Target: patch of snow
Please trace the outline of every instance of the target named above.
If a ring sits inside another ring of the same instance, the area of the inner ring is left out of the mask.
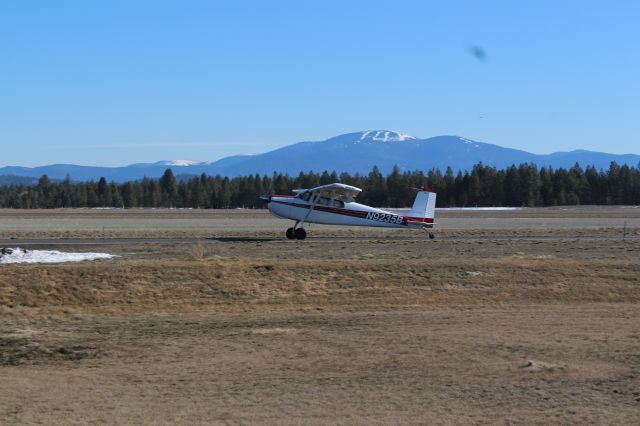
[[[52,250],[25,250],[21,248],[10,248],[11,252],[0,256],[0,264],[29,263],[54,263],[77,262],[85,261],[89,260],[108,259],[119,257],[117,256],[105,253],[68,253]]]
[[[459,138],[463,143],[472,145],[474,148],[478,148],[479,146],[476,142],[462,137]]]
[[[136,163],[128,165],[127,167],[132,167],[139,168],[143,167],[160,166],[168,166],[181,167],[197,165],[204,165],[209,163],[204,162],[189,160],[164,160],[151,163]]]
[[[202,164],[202,162],[190,160],[164,160],[154,163],[153,164],[153,165],[157,165],[172,166],[182,167]]]
[[[418,139],[407,134],[401,132],[381,130],[370,130],[362,133],[360,140],[369,139],[376,141],[389,142],[399,142],[409,140],[413,140]]]

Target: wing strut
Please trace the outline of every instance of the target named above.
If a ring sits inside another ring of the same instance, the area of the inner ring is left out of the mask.
[[[316,205],[317,205],[317,201],[320,197],[320,193],[319,191],[314,193],[310,199],[311,205],[308,211],[301,221],[295,224],[298,228],[302,228],[304,227],[304,223],[305,221],[311,213]]]

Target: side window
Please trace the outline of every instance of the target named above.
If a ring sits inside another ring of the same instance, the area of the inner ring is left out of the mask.
[[[333,207],[338,208],[344,208],[344,202],[340,200],[332,200],[333,204],[332,202]]]

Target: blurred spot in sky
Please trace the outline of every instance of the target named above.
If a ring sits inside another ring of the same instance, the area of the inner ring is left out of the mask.
[[[486,60],[487,56],[486,52],[482,47],[474,45],[474,46],[469,47],[469,52],[479,61],[483,62]]]

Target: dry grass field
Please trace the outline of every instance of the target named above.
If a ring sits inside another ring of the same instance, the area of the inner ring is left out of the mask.
[[[435,241],[418,232],[311,225],[306,241],[287,241],[282,234],[290,223],[270,217],[265,211],[109,210],[0,211],[0,246],[112,253],[121,256],[114,260],[52,265],[0,265],[0,423],[53,424],[115,423],[120,424],[580,424],[637,424],[640,417],[640,207],[577,207],[507,211],[438,211]],[[622,239],[625,221],[628,238]]]

